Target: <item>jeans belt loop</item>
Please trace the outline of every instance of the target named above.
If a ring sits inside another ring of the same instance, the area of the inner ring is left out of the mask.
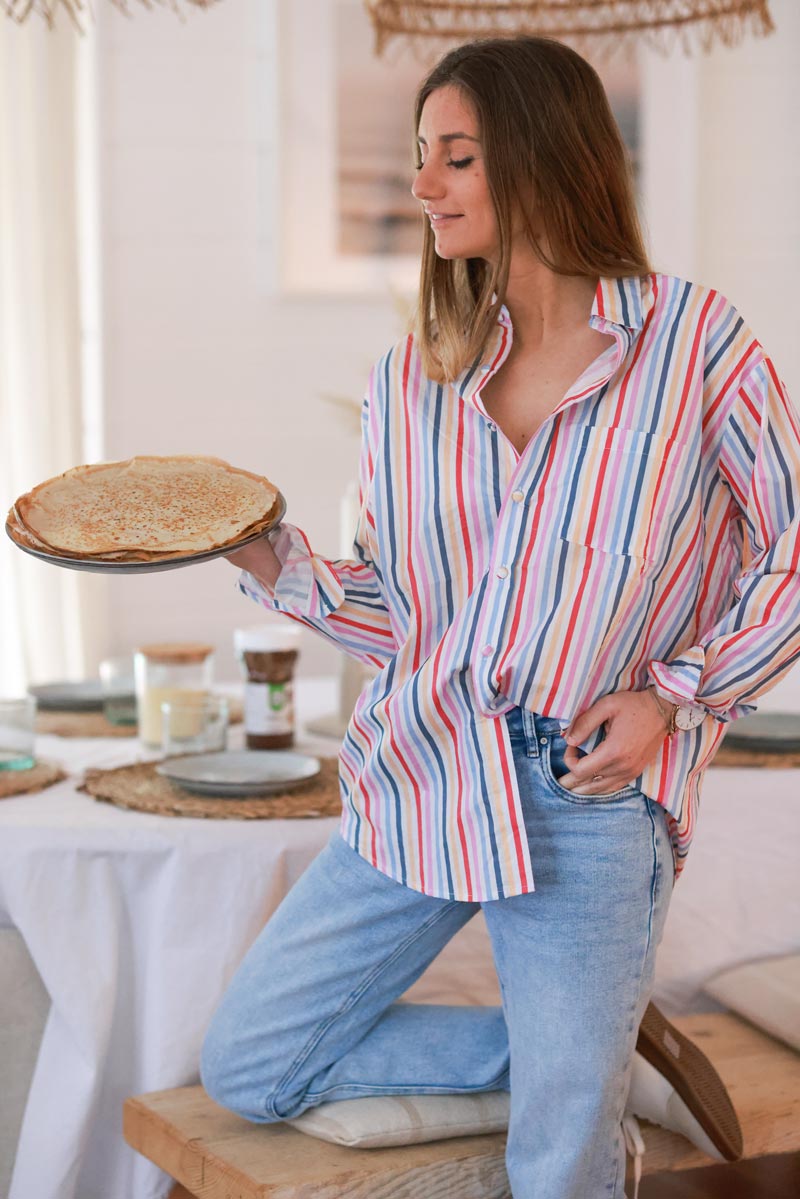
[[[525,733],[527,757],[536,758],[540,757],[540,751],[539,736],[536,726],[535,714],[526,709],[522,709],[523,725]]]

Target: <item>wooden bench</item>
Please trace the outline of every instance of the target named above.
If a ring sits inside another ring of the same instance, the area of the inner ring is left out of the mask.
[[[200,1086],[163,1091],[128,1099],[124,1107],[124,1134],[127,1142],[177,1181],[169,1199],[411,1199],[509,1199],[504,1163],[504,1134],[452,1139],[392,1149],[349,1149],[309,1137],[286,1125],[253,1125],[233,1115],[211,1101]],[[730,1014],[692,1016],[676,1021],[713,1061],[729,1090],[743,1127],[746,1158],[800,1150],[800,1055]],[[715,1164],[682,1137],[643,1123],[642,1130],[646,1148],[642,1170],[646,1174]]]

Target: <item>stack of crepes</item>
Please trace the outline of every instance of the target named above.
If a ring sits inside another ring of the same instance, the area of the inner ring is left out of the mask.
[[[237,543],[270,527],[281,508],[280,492],[265,478],[234,467],[219,458],[196,456],[138,456],[126,461],[79,466],[39,485],[16,501],[8,516],[7,532],[19,546],[63,558],[112,563],[159,561],[234,547]]]

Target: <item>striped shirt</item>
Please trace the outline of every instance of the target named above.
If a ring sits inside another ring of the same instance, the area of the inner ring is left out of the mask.
[[[677,866],[682,865],[694,831],[702,776],[730,720],[754,709],[753,699],[780,680],[800,653],[800,426],[773,366],[737,311],[716,292],[669,275],[599,282],[589,324],[615,341],[588,367],[520,454],[491,420],[480,391],[508,356],[514,330],[504,307],[489,352],[449,386],[426,379],[412,335],[395,345],[372,370],[363,407],[360,514],[352,562],[315,556],[301,531],[285,523],[269,536],[283,567],[273,594],[246,573],[239,582],[245,594],[298,620],[377,670],[356,704],[341,750],[342,835],[374,867],[409,887],[439,897],[487,901],[533,890],[534,880],[504,713],[515,705],[568,722],[606,693],[655,687],[662,698],[704,708],[711,716],[695,730],[670,736],[634,784],[669,812]],[[590,751],[603,736],[600,729],[581,748]]]

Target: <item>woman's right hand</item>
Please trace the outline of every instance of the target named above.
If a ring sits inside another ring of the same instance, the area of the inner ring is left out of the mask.
[[[273,589],[281,572],[282,565],[265,533],[263,537],[225,556],[227,560],[237,567],[250,573],[263,585],[269,589]]]

